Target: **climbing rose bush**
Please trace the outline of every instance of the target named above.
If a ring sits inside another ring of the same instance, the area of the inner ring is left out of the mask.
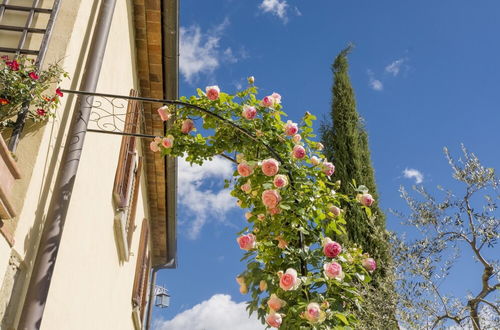
[[[369,207],[375,202],[366,191],[358,196],[348,196],[335,192],[341,183],[333,183],[335,167],[321,152],[323,146],[316,141],[312,126],[316,116],[306,112],[301,121],[283,120],[282,97],[276,92],[259,98],[251,76],[248,88],[233,95],[227,94],[217,86],[207,86],[204,91],[198,89],[196,96],[184,97],[158,109],[158,120],[169,120],[167,136],[154,139],[150,145],[151,150],[166,156],[184,157],[190,163],[198,164],[222,154],[233,159],[236,165],[232,180],[226,180],[226,188],[232,187],[232,194],[237,200],[237,205],[247,211],[241,221],[242,230],[236,235],[236,243],[244,252],[242,260],[246,262],[246,269],[235,277],[242,294],[249,294],[248,309],[250,313],[257,313],[261,322],[269,327],[287,329],[336,329],[355,324],[356,320],[351,311],[358,306],[362,298],[355,288],[358,282],[368,282],[376,267],[375,261],[356,247],[342,246],[333,240],[346,234],[342,205],[355,202],[370,215]]]

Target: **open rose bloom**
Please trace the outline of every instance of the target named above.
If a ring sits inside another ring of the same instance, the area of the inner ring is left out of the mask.
[[[339,280],[343,279],[344,275],[342,271],[342,266],[338,263],[333,261],[333,262],[328,263],[324,264],[324,274],[329,278],[334,278],[338,280]]]
[[[323,165],[323,172],[328,176],[334,175],[335,167],[332,163],[328,162],[324,162]]]
[[[187,134],[193,130],[194,130],[195,126],[193,120],[189,119],[185,119],[182,124],[181,131],[183,134]]]
[[[312,302],[307,305],[305,312],[301,316],[308,320],[311,324],[323,322],[325,320],[326,316],[325,312],[321,310],[320,305],[317,303]]]
[[[206,89],[206,94],[208,99],[213,101],[218,99],[220,94],[220,90],[218,86],[207,86]]]
[[[170,119],[171,115],[169,112],[168,108],[167,106],[163,106],[159,108],[158,107],[157,111],[162,121],[168,121]]]
[[[296,270],[292,268],[288,268],[285,273],[279,272],[278,275],[280,278],[280,284],[279,284],[282,289],[286,291],[291,290],[295,290],[299,287],[301,282],[299,278]]]
[[[262,201],[265,206],[269,209],[272,209],[276,208],[281,200],[281,196],[277,190],[265,190],[262,194]]]
[[[253,168],[247,163],[245,162],[241,162],[243,163],[238,164],[237,169],[238,172],[242,177],[246,177],[250,176],[253,172]]]
[[[247,105],[244,105],[243,108],[242,113],[242,117],[243,117],[248,120],[251,120],[255,118],[257,114],[257,111],[255,107]]]
[[[266,318],[266,323],[270,326],[275,328],[279,328],[281,326],[282,322],[282,317],[280,314],[272,312]]]
[[[303,146],[299,145],[295,145],[292,151],[292,156],[297,159],[302,159],[306,156],[306,152]]]
[[[270,158],[271,159],[266,159],[262,161],[262,166],[261,164],[262,172],[267,176],[273,176],[277,174],[279,170],[279,163],[277,160]]]
[[[236,239],[238,243],[240,248],[244,250],[251,250],[255,248],[256,244],[256,239],[255,235],[251,234],[246,234],[248,235],[243,235],[239,237]]]
[[[323,241],[323,251],[325,255],[326,256],[330,258],[334,258],[338,256],[342,251],[342,248],[340,244],[334,241],[333,241],[329,238],[325,238]]]
[[[174,137],[172,135],[168,135],[168,136],[162,139],[162,143],[163,147],[168,148],[172,148],[174,144]]]
[[[374,199],[371,194],[369,194],[365,193],[367,194],[362,194],[359,198],[360,203],[365,206],[369,207],[374,203]]]
[[[362,264],[365,269],[370,272],[373,272],[376,268],[377,266],[375,260],[372,258],[366,258],[362,260]]]
[[[291,136],[293,136],[298,133],[298,127],[297,123],[294,123],[290,120],[288,120],[284,127],[284,131],[286,135]]]
[[[276,175],[273,180],[275,187],[280,188],[286,187],[288,184],[288,180],[286,176],[284,175]]]
[[[271,96],[267,96],[263,98],[260,104],[264,107],[273,107],[275,103],[275,99]]]

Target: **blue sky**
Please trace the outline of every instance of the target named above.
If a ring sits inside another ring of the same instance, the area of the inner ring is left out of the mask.
[[[224,0],[199,1],[185,0],[181,2],[181,95],[192,95],[197,87],[216,84],[224,91],[232,92],[246,83],[246,78],[253,74],[263,96],[276,91],[282,95],[284,108],[292,120],[298,121],[306,110],[320,117],[329,113],[332,81],[330,66],[336,54],[351,41],[357,46],[349,57],[351,78],[355,90],[360,114],[365,118],[382,207],[406,210],[398,192],[400,184],[409,187],[419,179],[427,187],[443,186],[456,187],[441,149],[447,145],[454,155],[459,155],[460,142],[476,153],[484,165],[500,169],[497,128],[500,121],[499,100],[500,81],[499,2],[495,0],[472,1],[452,0],[401,1],[271,0],[260,1]],[[195,329],[185,321],[203,319],[206,329],[216,322],[212,329],[226,329],[223,316],[217,313],[217,307],[224,307],[234,315],[243,315],[240,303],[246,300],[239,292],[234,277],[245,268],[239,261],[242,254],[235,241],[235,234],[244,223],[243,211],[238,210],[226,191],[221,191],[223,178],[231,177],[231,165],[223,160],[217,160],[203,169],[181,166],[179,200],[178,269],[160,271],[157,282],[170,290],[172,298],[171,308],[154,311],[157,329]],[[475,269],[471,264],[445,284],[446,288],[456,293],[463,289],[462,283]],[[407,230],[398,224],[399,220],[389,216],[388,228],[400,232]],[[258,329],[251,320],[239,323],[241,329]],[[404,177],[404,169],[413,169],[411,178]],[[165,322],[177,316],[177,322]]]

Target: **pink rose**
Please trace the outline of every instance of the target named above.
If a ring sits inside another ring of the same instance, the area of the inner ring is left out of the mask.
[[[335,170],[335,166],[332,163],[328,162],[324,162],[323,165],[323,172],[328,176],[334,175],[333,174]]]
[[[377,266],[375,260],[372,258],[366,258],[362,260],[362,265],[367,271],[372,272],[376,269]]]
[[[292,151],[292,153],[293,157],[297,159],[301,159],[305,157],[306,156],[306,152],[304,148],[300,145],[295,145]]]
[[[324,271],[325,275],[329,278],[341,278],[342,276],[342,267],[339,263],[332,261],[332,262],[324,264]]]
[[[240,187],[242,191],[247,192],[245,193],[249,193],[251,191],[251,187],[250,182],[249,184],[248,182],[244,184]]]
[[[264,291],[267,290],[267,285],[266,281],[262,280],[259,283],[259,287],[260,291]]]
[[[322,313],[319,305],[320,304],[312,302],[314,303],[309,303],[303,315],[309,322],[314,323],[318,322],[320,319]]]
[[[244,162],[238,164],[237,169],[238,173],[243,177],[247,177],[251,175],[253,173],[253,169],[252,168],[248,163]]]
[[[276,312],[280,310],[286,303],[273,293],[270,297],[267,303],[268,305],[271,310]]]
[[[338,216],[341,214],[341,209],[336,206],[333,205],[329,207],[329,210],[332,214],[333,212],[333,215],[337,217]]]
[[[276,215],[281,213],[281,208],[277,207],[273,207],[275,208],[270,208],[268,209],[268,213],[271,215]]]
[[[218,99],[219,98],[220,90],[218,86],[207,86],[206,89],[206,94],[208,99],[213,101]]]
[[[242,116],[248,120],[251,120],[255,118],[257,114],[257,111],[255,107],[247,105],[244,105],[243,108],[242,112]]]
[[[159,108],[158,107],[157,111],[159,115],[160,116],[162,121],[168,121],[170,119],[171,115],[168,110],[168,108],[167,106],[163,106]]]
[[[293,136],[298,133],[298,128],[297,123],[294,123],[290,120],[288,120],[284,127],[285,134],[289,136]]]
[[[300,134],[295,134],[292,139],[295,144],[298,144],[301,140],[302,138]]]
[[[370,207],[374,202],[374,200],[371,194],[362,194],[359,199],[360,203],[365,206]]]
[[[271,96],[274,100],[275,105],[276,104],[280,104],[281,102],[281,95],[275,92],[273,92]]]
[[[157,142],[153,141],[151,141],[150,145],[150,149],[152,152],[156,152],[160,151],[160,148]]]
[[[277,174],[279,170],[279,163],[277,160],[270,158],[271,159],[266,159],[262,161],[262,172],[267,176],[273,176]]]
[[[174,143],[174,137],[171,135],[166,136],[168,137],[163,138],[162,143],[162,145],[166,148],[172,148]]]
[[[274,177],[273,182],[275,186],[275,187],[280,188],[286,187],[288,184],[288,180],[286,176],[278,174]]]
[[[271,313],[266,317],[266,321],[268,325],[275,328],[279,328],[281,326],[282,322],[282,318],[281,314],[275,313]]]
[[[279,284],[282,289],[286,291],[290,290],[294,290],[298,288],[300,284],[300,279],[298,279],[298,275],[296,270],[292,268],[288,268],[284,274],[279,273],[280,277],[280,284]]]
[[[326,256],[330,258],[334,258],[338,256],[342,251],[342,248],[340,244],[334,241],[333,241],[329,238],[325,238],[323,241],[323,251],[325,255]]]
[[[261,106],[267,107],[271,107],[274,106],[275,99],[274,98],[270,96],[267,96],[263,98],[261,102]]]
[[[193,130],[195,126],[194,127],[194,122],[190,119],[185,119],[182,124],[181,131],[183,134],[187,134]]]
[[[277,190],[265,190],[262,194],[262,199],[263,203],[267,208],[271,209],[276,208],[278,204],[281,200],[281,196]]]
[[[256,244],[256,239],[255,235],[251,234],[246,234],[248,235],[243,235],[237,238],[237,242],[238,242],[240,248],[247,251],[255,248]]]

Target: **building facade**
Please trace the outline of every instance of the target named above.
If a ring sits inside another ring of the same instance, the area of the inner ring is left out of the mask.
[[[0,54],[12,58],[19,54],[43,58],[41,69],[58,61],[70,75],[60,86],[65,92],[54,118],[40,123],[25,122],[19,141],[13,148],[13,129],[3,129],[0,144],[0,155],[7,165],[0,165],[1,236],[0,241],[0,315],[1,329],[147,329],[155,271],[161,268],[176,268],[175,215],[176,164],[174,159],[164,159],[148,150],[149,136],[163,136],[166,128],[155,111],[161,102],[146,101],[140,98],[171,99],[177,98],[178,56],[178,2],[170,0],[100,0],[19,0],[0,3]],[[82,113],[89,113],[88,132],[81,131]],[[5,179],[2,173],[10,169],[14,178]],[[107,94],[133,97],[121,98],[96,94]],[[70,92],[83,90],[91,94],[86,95]],[[64,185],[64,178],[69,175],[72,181]]]

